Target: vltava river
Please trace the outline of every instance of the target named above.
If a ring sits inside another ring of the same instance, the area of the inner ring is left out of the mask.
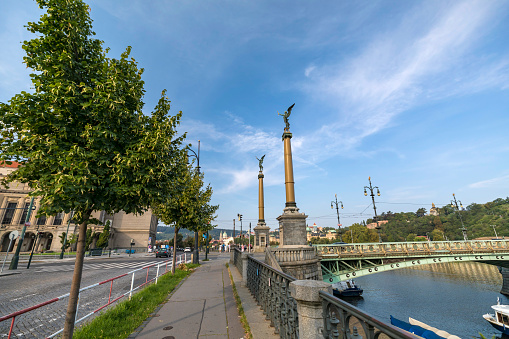
[[[501,333],[494,329],[481,316],[486,313],[494,313],[491,308],[500,296],[501,304],[509,304],[509,298],[501,294],[502,278],[497,267],[478,263],[445,263],[434,265],[424,265],[417,268],[403,269],[369,275],[355,279],[356,283],[364,289],[363,298],[346,300],[371,315],[385,322],[390,323],[390,315],[402,320],[408,321],[408,317],[412,317],[429,325],[458,336],[463,339],[476,337],[480,339],[479,332],[489,339],[494,335],[501,338]]]

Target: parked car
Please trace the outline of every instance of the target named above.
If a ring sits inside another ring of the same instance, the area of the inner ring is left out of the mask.
[[[156,258],[161,257],[170,257],[171,255],[168,249],[164,248],[160,248],[156,249]]]
[[[191,252],[191,248],[190,247],[186,247],[184,250],[184,252]]]

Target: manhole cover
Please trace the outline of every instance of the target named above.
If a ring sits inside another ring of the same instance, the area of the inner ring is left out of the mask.
[[[164,327],[163,330],[170,330],[174,327],[172,326],[166,326],[168,327]]]
[[[163,339],[175,339],[175,337],[173,336],[167,336],[165,337],[161,338]]]

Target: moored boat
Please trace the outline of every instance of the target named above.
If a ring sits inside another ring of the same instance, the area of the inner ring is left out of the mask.
[[[358,297],[362,295],[363,291],[363,289],[356,285],[354,281],[352,280],[345,280],[347,281],[343,281],[333,284],[332,283],[333,293],[335,296],[348,297]]]
[[[483,315],[483,318],[487,321],[496,329],[509,336],[509,305],[501,305],[499,297],[497,299],[497,305],[491,306],[495,313],[496,314],[492,314],[488,313]]]
[[[410,317],[408,322],[403,321],[396,318],[394,318],[391,314],[390,318],[391,320],[391,324],[397,327],[423,338],[430,339],[462,339],[455,335],[452,335],[444,330],[440,330],[436,328],[414,319]]]

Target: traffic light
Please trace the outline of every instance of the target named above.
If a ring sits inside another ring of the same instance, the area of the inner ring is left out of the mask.
[[[238,217],[239,221],[242,221],[242,215],[240,214],[238,214]]]

